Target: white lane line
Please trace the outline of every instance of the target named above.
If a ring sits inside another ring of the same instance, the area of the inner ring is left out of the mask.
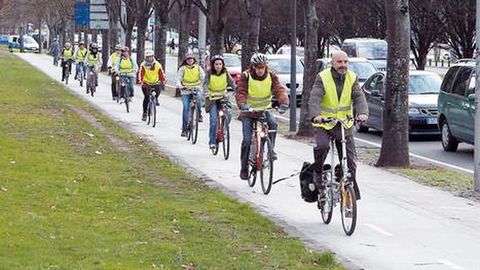
[[[393,235],[392,233],[388,232],[381,228],[375,225],[371,224],[364,224],[364,226],[368,227],[379,233],[389,237],[392,237]]]
[[[453,269],[458,270],[462,270],[466,269],[462,267],[447,260],[442,260],[444,259],[440,260],[439,261],[439,262]]]

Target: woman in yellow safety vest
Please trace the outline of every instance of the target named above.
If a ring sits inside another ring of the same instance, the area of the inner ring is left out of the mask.
[[[71,44],[68,42],[66,42],[63,49],[62,48],[61,57],[62,77],[62,81],[64,81],[66,76],[65,72],[68,64],[69,70],[70,75],[71,73],[72,64],[74,53]]]
[[[232,78],[226,69],[223,57],[219,55],[216,55],[210,58],[210,66],[211,70],[207,72],[203,83],[204,95],[206,99],[205,105],[205,109],[210,115],[209,145],[210,149],[214,149],[216,146],[216,136],[217,124],[218,106],[220,101],[226,98],[227,88],[231,88],[235,92],[235,84]],[[230,120],[230,112],[228,117]]]
[[[146,121],[147,115],[147,110],[149,99],[151,89],[156,93],[155,97],[157,106],[159,105],[158,100],[159,95],[162,87],[165,85],[166,81],[165,77],[161,63],[156,60],[154,56],[154,52],[151,50],[147,50],[145,53],[145,60],[141,63],[140,70],[140,80],[142,87],[142,91],[144,95],[143,106],[143,110],[142,121]]]
[[[89,48],[89,50],[86,57],[86,61],[88,69],[89,75],[91,71],[95,77],[95,83],[97,87],[98,85],[98,75],[97,71],[101,64],[102,63],[100,54],[98,49],[98,45],[95,43],[90,43]],[[88,95],[89,93],[89,89],[87,87],[86,91]]]
[[[201,108],[202,106],[201,102],[202,96],[201,89],[200,87],[205,75],[204,71],[198,64],[192,53],[187,53],[185,58],[180,67],[177,74],[177,87],[181,89],[183,107],[182,122],[182,131],[181,136],[186,137],[187,124],[188,120],[189,105],[192,97],[191,90],[193,88],[198,88],[199,92],[198,94],[197,92],[198,111],[200,122],[202,122]]]
[[[121,51],[121,56],[116,66],[115,71],[120,77],[120,83],[125,83],[128,79],[128,86],[130,90],[130,98],[134,96],[134,82],[138,69],[137,63],[131,57],[129,53],[130,49],[127,47],[123,47]],[[123,93],[124,89],[122,87],[122,91],[120,94],[122,98],[125,94]]]
[[[116,82],[116,78],[117,74],[116,74],[114,69],[118,63],[120,59],[121,53],[122,45],[118,44],[115,47],[115,52],[111,54],[108,60],[107,64],[109,72],[109,74],[111,77],[111,84],[112,100],[116,100],[117,95]]]

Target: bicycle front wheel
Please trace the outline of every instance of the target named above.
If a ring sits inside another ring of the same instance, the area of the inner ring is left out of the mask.
[[[229,156],[230,146],[230,142],[229,123],[228,118],[224,116],[222,119],[223,125],[222,123],[223,131],[223,138],[222,142],[224,158],[226,160],[228,160]]]
[[[198,137],[198,131],[199,115],[197,105],[196,105],[192,107],[193,112],[192,125],[192,144],[196,144]]]
[[[263,192],[266,196],[271,191],[273,176],[274,167],[273,166],[273,158],[272,156],[273,152],[273,148],[270,139],[267,137],[262,140],[259,154],[259,158],[261,162],[260,178]]]
[[[341,190],[341,209],[342,223],[343,229],[346,235],[350,236],[354,233],[356,225],[357,215],[357,211],[356,198],[354,190],[352,184],[346,184]]]
[[[152,121],[153,121],[152,123],[152,127],[155,127],[156,125],[156,117],[157,111],[155,101],[152,101],[150,105],[151,107],[151,114],[153,118]]]
[[[125,87],[124,96],[124,100],[126,108],[127,113],[129,113],[129,102],[130,94],[129,87],[127,86]]]
[[[319,205],[319,207],[324,224],[329,224],[331,221],[333,213],[333,196],[332,191],[329,187],[326,192],[327,192],[326,197],[326,201],[321,205]]]

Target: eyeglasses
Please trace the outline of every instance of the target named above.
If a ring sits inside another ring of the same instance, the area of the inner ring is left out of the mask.
[[[266,68],[266,65],[257,65],[253,67],[257,69],[262,69]]]

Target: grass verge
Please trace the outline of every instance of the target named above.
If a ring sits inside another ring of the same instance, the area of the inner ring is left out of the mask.
[[[330,252],[321,254],[306,249],[300,240],[289,237],[269,220],[256,213],[252,208],[206,186],[202,182],[188,174],[180,167],[173,164],[141,138],[127,132],[88,105],[65,90],[61,86],[13,55],[2,53],[0,74],[0,177],[0,269],[341,269]]]

